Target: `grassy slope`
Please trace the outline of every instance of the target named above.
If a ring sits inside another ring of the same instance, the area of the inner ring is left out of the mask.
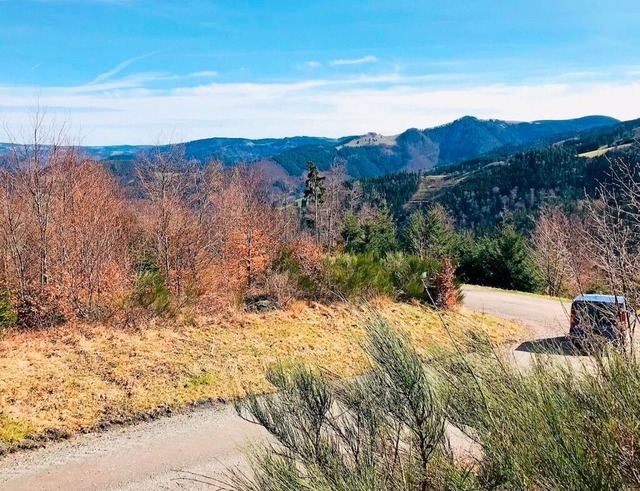
[[[405,205],[406,208],[411,210],[420,205],[431,201],[436,193],[444,188],[455,184],[454,180],[448,179],[446,175],[426,175],[421,177],[419,188]]]
[[[0,451],[33,444],[41,439],[55,438],[93,429],[105,423],[131,421],[166,407],[177,408],[209,400],[228,400],[246,387],[261,391],[269,388],[264,378],[264,368],[279,358],[296,359],[318,365],[346,377],[356,374],[364,368],[364,358],[359,343],[364,310],[343,304],[330,306],[298,303],[286,311],[261,314],[229,313],[221,317],[180,320],[135,331],[93,326],[62,328],[44,333],[7,333],[0,348]],[[449,342],[436,314],[424,307],[379,300],[373,305],[383,316],[407,329],[419,347],[441,345]],[[454,313],[445,315],[452,332],[461,336],[466,330],[483,328],[496,343],[517,339],[522,333],[517,325],[483,315]]]
[[[379,134],[371,133],[370,134],[364,135],[358,138],[353,139],[349,141],[343,145],[336,147],[339,149],[343,147],[356,147],[382,145],[393,146],[397,144],[397,139],[399,135],[387,136]]]
[[[630,148],[633,144],[624,144],[615,146],[607,147],[602,147],[596,150],[591,151],[578,154],[579,157],[589,158],[593,158],[601,156],[611,151],[617,151],[624,150]]]

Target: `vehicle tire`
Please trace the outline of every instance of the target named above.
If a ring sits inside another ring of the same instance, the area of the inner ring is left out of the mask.
[[[582,352],[584,348],[583,344],[583,340],[582,337],[577,334],[575,330],[574,330],[572,326],[569,331],[568,338],[569,341],[578,352]]]

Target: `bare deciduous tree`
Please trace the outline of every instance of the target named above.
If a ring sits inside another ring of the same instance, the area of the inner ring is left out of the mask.
[[[146,226],[150,241],[150,248],[155,254],[155,259],[163,274],[172,292],[179,296],[183,294],[197,273],[197,255],[203,246],[200,231],[197,226],[200,222],[194,206],[198,196],[195,192],[199,174],[193,165],[185,159],[184,148],[175,146],[164,150],[156,150],[143,158],[143,164],[138,169],[138,176],[146,200],[143,204]]]
[[[575,280],[572,264],[575,259],[571,256],[574,252],[572,236],[576,235],[567,216],[557,208],[549,207],[542,210],[531,237],[532,257],[540,273],[545,290],[548,295],[559,296],[573,289],[571,285]]]
[[[585,228],[584,240],[588,241],[590,256],[604,279],[611,294],[624,296],[630,308],[626,318],[628,330],[633,337],[637,320],[637,309],[640,304],[640,171],[632,156],[621,156],[610,160],[610,172],[611,184],[600,186],[597,199],[588,200],[587,207],[589,218],[588,227]]]
[[[68,154],[66,159],[59,162],[52,168],[57,185],[54,193],[51,238],[51,277],[78,316],[85,318],[101,318],[110,313],[119,299],[130,287],[128,276],[131,266],[127,244],[124,204],[117,182],[103,167],[91,161],[86,161]]]
[[[0,202],[0,244],[3,255],[3,281],[13,292],[25,323],[35,326],[46,325],[55,319],[78,317],[83,318],[102,318],[114,309],[120,296],[127,290],[128,250],[126,240],[123,201],[116,180],[99,164],[82,159],[77,149],[64,139],[64,126],[56,131],[54,124],[48,125],[43,114],[37,113],[34,119],[32,137],[27,143],[13,145],[6,167],[1,171]]]
[[[283,225],[278,213],[267,201],[266,187],[262,177],[256,170],[243,166],[237,166],[232,172],[225,188],[218,198],[216,208],[217,219],[216,223],[223,237],[225,250],[224,255],[234,274],[249,288],[253,287],[258,276],[275,256],[278,251],[277,245],[282,237]]]
[[[341,162],[336,162],[326,176],[324,200],[319,206],[322,217],[320,221],[320,242],[325,250],[330,253],[336,250],[338,239],[344,223],[346,207],[346,203],[349,192],[344,185],[347,178],[347,173],[345,164]]]

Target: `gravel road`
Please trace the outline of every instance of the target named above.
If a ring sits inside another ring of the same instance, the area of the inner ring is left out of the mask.
[[[0,461],[0,490],[112,490],[215,489],[213,479],[220,479],[225,468],[244,464],[241,449],[265,436],[263,429],[241,420],[228,405],[215,408],[200,408],[188,413],[95,434],[84,435],[37,450],[13,454]],[[530,331],[529,341],[513,347],[516,360],[524,362],[534,352],[548,352],[558,346],[557,355],[562,355],[561,341],[568,328],[567,304],[545,298],[472,287],[466,287],[465,292],[465,308],[520,322]],[[549,338],[561,342],[549,344]]]
[[[502,318],[512,320],[526,327],[530,333],[528,338],[532,340],[565,336],[568,332],[570,304],[559,300],[530,294],[514,293],[491,289],[472,286],[465,286],[463,290],[465,308]]]
[[[263,436],[262,428],[244,421],[237,417],[232,407],[220,405],[216,408],[200,408],[188,413],[110,430],[102,433],[84,435],[33,451],[20,452],[9,456],[0,462],[0,489],[16,491],[29,490],[120,490],[212,489],[213,479],[220,478],[225,468],[242,464],[242,446]]]

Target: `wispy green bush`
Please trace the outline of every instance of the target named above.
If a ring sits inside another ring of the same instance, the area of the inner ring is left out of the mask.
[[[388,254],[384,261],[384,266],[390,273],[396,293],[400,298],[411,299],[417,299],[423,301],[431,301],[427,292],[427,287],[431,286],[436,276],[442,268],[442,262],[438,260],[429,258],[421,259],[416,256],[398,252]]]
[[[154,315],[161,315],[166,313],[170,310],[171,304],[171,295],[164,276],[162,272],[151,255],[145,254],[140,259],[138,265],[138,275],[132,292],[126,302],[128,310],[135,309],[141,309]]]
[[[268,372],[267,377],[277,390],[277,394],[259,397],[252,393],[235,403],[240,415],[264,426],[277,440],[277,446],[265,447],[254,452],[251,457],[252,475],[233,472],[230,478],[230,487],[240,490],[354,490],[433,489],[438,476],[432,472],[432,463],[444,459],[450,461],[444,441],[444,410],[446,402],[439,399],[418,355],[404,337],[390,336],[385,323],[376,320],[368,328],[370,339],[367,350],[373,362],[369,373],[355,380],[336,382],[324,373],[296,364],[287,366],[280,364]]]
[[[415,299],[426,302],[430,302],[435,299],[435,280],[443,268],[443,261],[429,258],[421,259],[416,256],[398,252],[392,252],[381,258],[373,254],[341,254],[326,260],[326,265],[328,272],[328,286],[331,291],[348,298],[366,297],[372,295],[388,295],[402,300]]]
[[[310,268],[305,268],[305,266],[292,250],[284,250],[275,261],[273,266],[273,270],[278,273],[285,274],[293,281],[298,291],[296,292],[298,296],[303,297],[313,296],[318,294],[321,288],[320,281],[320,273],[315,271],[309,271]]]
[[[488,349],[463,361],[454,358],[440,365],[443,386],[448,394],[450,403],[447,416],[450,422],[470,433],[481,445],[484,456],[478,475],[481,489],[508,489],[603,490],[638,489],[640,482],[640,373],[637,363],[628,363],[617,351],[591,359],[589,368],[576,368],[569,363],[560,364],[544,359],[537,359],[531,368],[524,372],[516,366],[502,361]]]
[[[354,298],[378,294],[393,295],[395,291],[392,279],[391,273],[382,260],[372,254],[342,254],[326,259],[326,266],[328,270],[328,286],[331,291],[348,298]]]
[[[338,381],[318,370],[299,365],[278,365],[267,374],[278,393],[261,397],[251,394],[235,403],[240,415],[265,427],[277,442],[257,449],[251,456],[252,473],[231,472],[228,485],[235,490],[442,490],[638,490],[640,486],[640,366],[615,352],[588,361],[588,368],[540,360],[524,370],[501,358],[485,341],[475,339],[462,349],[424,359],[418,354],[406,336],[393,330],[383,321],[374,317],[367,325],[368,340],[364,347],[371,361],[370,371],[357,379]],[[475,444],[475,462],[455,459],[449,448],[445,422],[462,430]]]

